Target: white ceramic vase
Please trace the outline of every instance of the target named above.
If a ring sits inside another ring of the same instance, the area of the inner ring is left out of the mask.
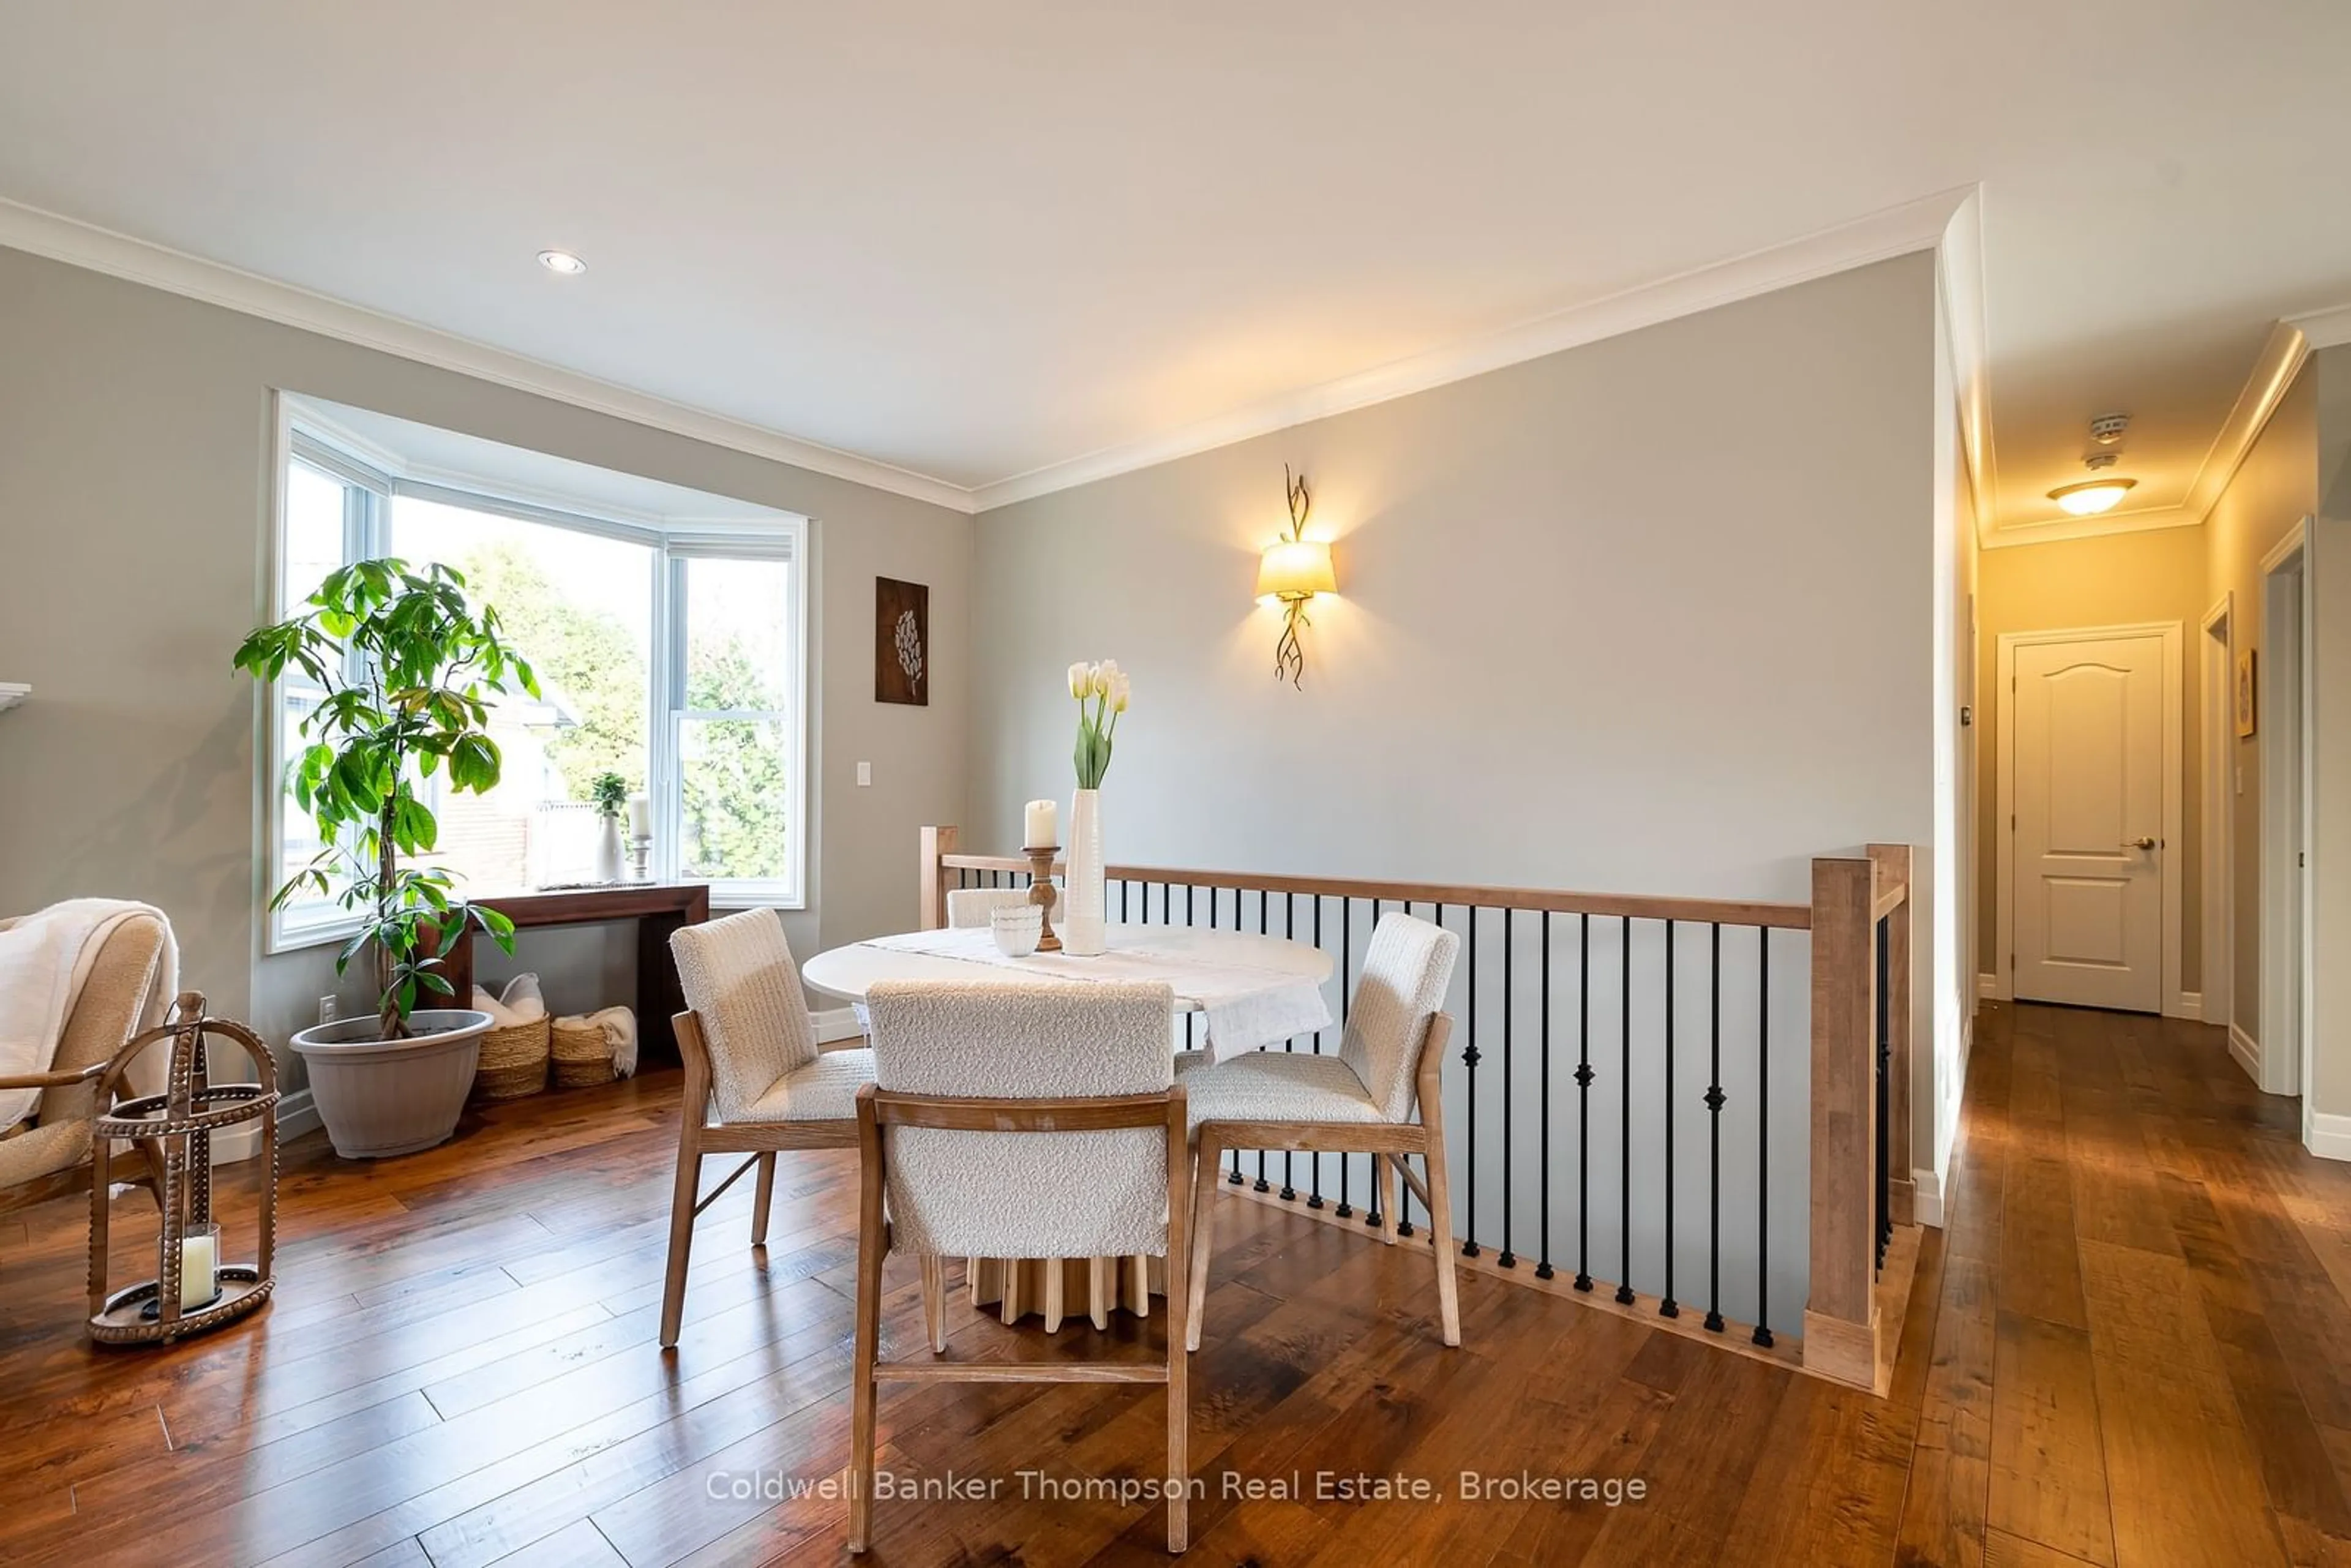
[[[596,849],[594,881],[600,883],[616,883],[622,881],[624,853],[620,820],[616,816],[601,816]]]
[[[1065,862],[1065,892],[1057,914],[1057,930],[1065,954],[1083,956],[1102,954],[1106,948],[1104,863],[1101,835],[1098,789],[1078,789],[1071,802]]]

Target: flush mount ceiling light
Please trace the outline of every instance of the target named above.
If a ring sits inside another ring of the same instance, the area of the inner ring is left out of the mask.
[[[2118,504],[2137,482],[2128,477],[2102,477],[2060,486],[2047,494],[2066,513],[2076,516],[2087,516],[2105,512]]]
[[[538,261],[549,271],[563,276],[576,276],[586,271],[586,262],[576,254],[559,249],[546,249],[538,254]]]

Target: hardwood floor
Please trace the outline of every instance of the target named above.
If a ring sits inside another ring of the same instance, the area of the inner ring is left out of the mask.
[[[2257,1094],[2210,1029],[2030,1007],[1990,1010],[1980,1023],[1947,1229],[1926,1237],[1893,1396],[1881,1401],[1469,1271],[1461,1276],[1464,1347],[1440,1347],[1426,1259],[1255,1202],[1223,1198],[1204,1348],[1195,1362],[1193,1560],[1219,1564],[1750,1563],[2173,1565],[2351,1562],[2351,1171],[2301,1154],[2291,1103]],[[0,1562],[73,1564],[705,1565],[841,1560],[846,1503],[820,1487],[847,1464],[853,1156],[784,1155],[768,1248],[747,1247],[748,1181],[713,1206],[697,1238],[684,1340],[673,1357],[654,1348],[677,1081],[674,1073],[499,1108],[444,1148],[376,1166],[338,1163],[313,1136],[286,1154],[279,1297],[258,1321],[165,1352],[92,1351],[78,1337],[86,1209],[66,1203],[0,1218]],[[882,1405],[883,1466],[905,1484],[978,1479],[983,1496],[877,1500],[876,1563],[1164,1563],[1162,1509],[1113,1495],[1025,1497],[1019,1473],[1144,1481],[1163,1445],[1159,1393],[1089,1385],[893,1388]],[[1458,1496],[1461,1472],[1641,1480],[1638,1501]],[[956,1300],[950,1354],[984,1359],[1053,1353],[1051,1341],[971,1313]],[[1446,1501],[1316,1500],[1316,1471],[1381,1484],[1425,1477]],[[1161,1324],[1118,1318],[1109,1333],[1065,1328],[1070,1350],[1145,1356]],[[888,1337],[904,1353],[922,1333],[914,1270],[893,1260]]]

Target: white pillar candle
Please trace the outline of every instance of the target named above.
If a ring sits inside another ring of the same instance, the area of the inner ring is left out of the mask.
[[[183,1312],[203,1306],[217,1293],[217,1237],[214,1231],[208,1229],[183,1237],[181,1247],[181,1271],[180,1305]]]
[[[1028,802],[1025,809],[1025,825],[1024,848],[1040,848],[1052,847],[1058,845],[1057,802],[1051,800],[1040,800]]]
[[[640,793],[631,795],[627,800],[631,838],[643,839],[650,837],[650,800],[647,795]]]

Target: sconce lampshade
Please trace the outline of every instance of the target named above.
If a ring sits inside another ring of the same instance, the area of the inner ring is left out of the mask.
[[[1260,600],[1295,601],[1322,593],[1337,591],[1330,545],[1326,542],[1290,539],[1267,546],[1261,556],[1255,594]]]

